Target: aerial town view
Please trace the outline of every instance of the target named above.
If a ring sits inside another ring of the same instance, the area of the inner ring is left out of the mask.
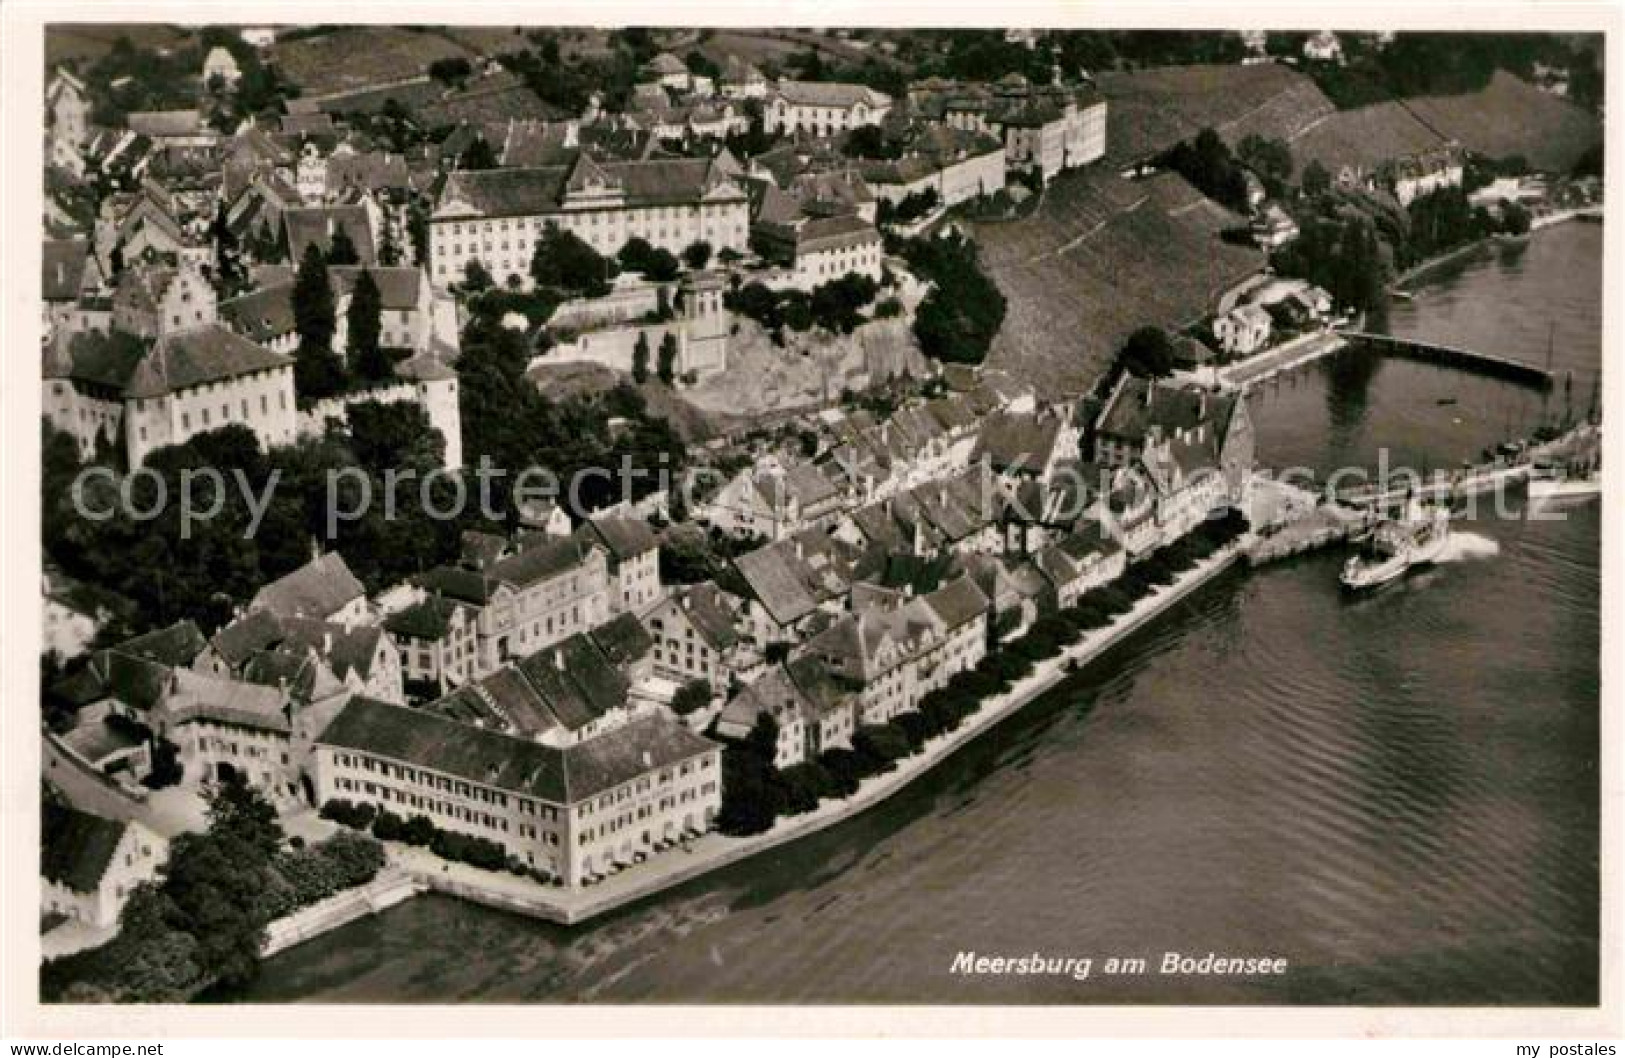
[[[1589,1007],[1599,1004],[1604,72],[1601,33],[165,24],[56,23],[45,30],[40,320],[42,487],[38,999],[46,1004],[716,1003],[1438,1005]]]

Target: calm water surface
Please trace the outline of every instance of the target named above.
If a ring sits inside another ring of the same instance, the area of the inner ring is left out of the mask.
[[[1332,553],[1221,580],[893,800],[855,821],[583,928],[564,930],[438,897],[421,898],[272,958],[247,1001],[618,1001],[1522,1003],[1584,1004],[1597,1001],[1599,512],[1595,502],[1558,521],[1483,522],[1469,527],[1448,562],[1363,601],[1340,598]],[[1431,466],[1452,464],[1543,415],[1539,394],[1452,371],[1355,355],[1315,366],[1257,395],[1261,460],[1327,469],[1351,460],[1369,463],[1384,444]],[[1582,408],[1599,364],[1601,231],[1574,223],[1540,235],[1518,252],[1492,251],[1453,267],[1387,321],[1394,330],[1545,362],[1549,330],[1556,368],[1573,371]],[[1164,952],[1278,955],[1291,961],[1285,977],[1252,982],[1147,976],[1091,979],[967,978],[948,972],[956,952],[1159,957]],[[1561,413],[1561,390],[1547,400],[1546,416]]]

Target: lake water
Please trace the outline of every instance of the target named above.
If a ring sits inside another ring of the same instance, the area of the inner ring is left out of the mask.
[[[1597,1000],[1600,508],[1593,501],[1558,521],[1485,521],[1469,526],[1446,563],[1371,597],[1350,602],[1337,592],[1335,553],[1226,576],[886,804],[849,823],[578,929],[558,928],[439,897],[420,898],[271,958],[246,1001],[1066,1002],[1387,1004],[1591,1004]],[[1542,418],[1540,394],[1456,371],[1353,354],[1313,366],[1257,394],[1260,461],[1319,468],[1371,461],[1385,444],[1427,466],[1450,465]],[[1571,371],[1582,410],[1600,362],[1601,228],[1572,223],[1446,268],[1387,321],[1394,331],[1531,359]],[[961,953],[1093,957],[1092,978],[955,976],[949,968]],[[1285,957],[1285,975],[1248,981],[1157,974],[1164,952]],[[1108,977],[1098,971],[1108,956],[1147,958],[1150,973]],[[1562,388],[1546,399],[1545,416],[1561,413]]]

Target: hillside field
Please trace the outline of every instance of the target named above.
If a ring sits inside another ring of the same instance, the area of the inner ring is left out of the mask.
[[[1285,140],[1336,109],[1309,78],[1289,67],[1273,64],[1168,67],[1125,72],[1101,72],[1097,83],[1108,104],[1108,164],[1117,169],[1158,155],[1210,126],[1233,146],[1250,133]]]
[[[974,225],[984,264],[1008,300],[1008,312],[988,362],[1052,392],[1079,392],[1093,383],[1129,333],[1148,323],[1176,329],[1200,319],[1223,291],[1264,266],[1264,255],[1256,249],[1222,242],[1217,233],[1243,222],[1170,173],[1134,183],[1097,168],[1065,175],[1052,183],[1035,215],[1022,221]]]

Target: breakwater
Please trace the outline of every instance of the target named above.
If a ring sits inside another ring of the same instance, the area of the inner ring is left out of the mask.
[[[1389,355],[1401,356],[1445,365],[1549,390],[1554,380],[1551,372],[1537,365],[1514,358],[1476,351],[1458,346],[1391,335],[1357,331],[1342,331],[1342,335],[1352,343]]]

